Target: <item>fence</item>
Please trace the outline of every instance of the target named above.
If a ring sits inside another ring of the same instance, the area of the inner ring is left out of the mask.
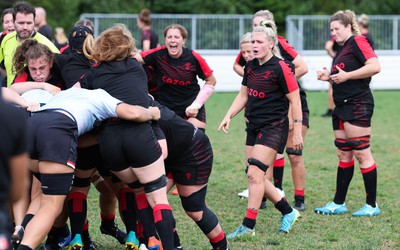
[[[173,23],[177,23],[182,25],[187,29],[189,34],[186,43],[186,47],[196,50],[203,51],[203,53],[218,54],[227,54],[237,53],[240,39],[243,34],[251,29],[252,19],[252,15],[198,15],[176,14],[152,14],[152,27],[159,36],[161,45],[164,41],[162,34],[165,27]],[[93,21],[95,28],[94,33],[96,37],[102,31],[116,23],[123,23],[128,27],[136,39],[140,39],[141,32],[137,27],[137,14],[89,14],[85,13],[79,18],[85,18]]]
[[[291,15],[286,17],[286,32],[288,41],[299,51],[308,51],[308,52],[324,50],[325,42],[330,38],[329,29],[329,20],[330,16],[324,16],[320,15],[316,16],[301,16]],[[373,38],[375,46],[375,50],[379,51],[379,54],[400,54],[399,50],[400,48],[399,40],[400,36],[400,26],[399,24],[400,16],[396,16],[390,15],[386,16],[380,15],[371,15],[369,18],[369,32]]]

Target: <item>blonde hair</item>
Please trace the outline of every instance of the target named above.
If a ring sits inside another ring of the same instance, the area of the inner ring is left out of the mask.
[[[368,28],[369,24],[369,19],[368,15],[365,14],[361,14],[358,18],[357,20],[358,24],[364,26],[362,27]]]
[[[356,16],[354,12],[350,10],[346,10],[344,11],[340,10],[333,14],[330,19],[330,23],[334,21],[338,21],[339,22],[343,25],[346,26],[350,24],[352,32],[356,35],[360,35],[361,34],[360,30],[356,21]]]
[[[252,33],[250,32],[248,32],[244,34],[241,38],[239,46],[240,45],[247,43],[251,43],[251,35]]]
[[[105,61],[111,61],[115,60],[120,61],[133,56],[136,51],[135,41],[130,32],[125,25],[121,24],[117,24],[110,28],[109,28],[101,33],[94,43],[94,47],[92,56],[95,61],[99,64]]]
[[[253,34],[257,32],[261,32],[265,34],[267,38],[268,41],[270,41],[274,42],[274,45],[272,51],[273,55],[274,55],[282,59],[282,57],[280,51],[278,47],[278,40],[276,32],[270,27],[266,26],[258,26],[254,28],[252,34]]]
[[[273,13],[268,10],[261,10],[257,11],[253,16],[253,20],[256,17],[262,17],[266,20],[270,20],[274,21],[274,18]]]

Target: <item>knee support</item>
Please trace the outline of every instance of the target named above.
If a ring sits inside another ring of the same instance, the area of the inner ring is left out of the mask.
[[[354,150],[361,150],[366,149],[370,147],[370,136],[368,135],[365,136],[350,138],[347,140],[347,142],[352,148]]]
[[[340,138],[336,138],[334,142],[336,147],[340,150],[343,151],[350,151],[352,150],[352,146],[347,143],[349,142],[345,139]]]
[[[293,155],[302,156],[302,150],[300,149],[301,150],[296,150],[292,148],[286,148],[286,153],[289,155]]]
[[[75,175],[72,186],[82,188],[89,187],[91,182],[91,178],[90,177],[86,178],[80,178],[76,176]]]
[[[195,193],[193,193],[187,197],[181,196],[180,197],[182,206],[186,212],[194,212],[201,211],[206,207],[205,202],[205,201],[207,186],[204,187]]]
[[[50,195],[68,195],[74,178],[74,174],[72,173],[62,173],[58,174],[41,174],[41,178],[42,190],[43,194]]]
[[[248,158],[248,162],[250,165],[254,165],[258,167],[261,170],[265,172],[266,172],[269,167],[269,166],[254,158]]]
[[[145,192],[145,193],[149,193],[165,187],[166,187],[167,181],[167,179],[165,175],[162,175],[157,179],[148,183],[142,184],[144,188]]]
[[[205,201],[207,185],[200,190],[194,193],[187,197],[180,196],[182,205],[185,211],[190,212],[197,212],[202,211],[203,213],[201,220],[195,222],[203,232],[205,234],[209,233],[219,224],[218,219],[214,213],[206,206]]]
[[[134,181],[136,182],[129,183],[128,186],[132,189],[138,189],[142,187],[142,184],[138,181]]]

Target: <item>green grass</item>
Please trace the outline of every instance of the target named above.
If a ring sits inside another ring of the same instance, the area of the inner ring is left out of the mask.
[[[398,130],[400,123],[398,106],[399,91],[375,91],[375,113],[373,117],[371,148],[378,167],[378,190],[377,201],[381,209],[381,215],[373,218],[352,218],[351,213],[365,204],[365,191],[360,171],[356,170],[350,187],[346,202],[349,213],[337,216],[326,216],[314,214],[313,208],[321,206],[333,199],[337,164],[336,149],[334,145],[330,119],[319,116],[326,111],[326,92],[308,92],[308,100],[310,111],[310,128],[307,135],[303,154],[307,169],[306,198],[307,210],[301,213],[302,217],[287,235],[278,235],[276,232],[280,224],[281,214],[269,202],[266,210],[261,210],[258,217],[255,237],[229,241],[232,250],[243,249],[400,249],[400,201],[399,197],[400,157],[400,138]],[[232,93],[215,93],[207,103],[207,133],[211,140],[215,155],[213,170],[209,183],[207,198],[208,205],[216,213],[225,232],[230,233],[241,223],[247,206],[247,200],[238,198],[236,194],[248,186],[244,170],[244,146],[245,136],[243,114],[239,114],[232,120],[229,136],[217,131],[220,122],[225,114],[236,94]],[[210,249],[210,243],[197,227],[184,213],[178,197],[169,195],[169,201],[173,207],[178,229],[184,249],[197,250]],[[99,216],[97,192],[91,191],[89,209],[91,227],[90,232],[100,249],[124,249],[113,239],[99,233]],[[287,160],[283,186],[291,205],[293,201],[293,186],[290,166]]]

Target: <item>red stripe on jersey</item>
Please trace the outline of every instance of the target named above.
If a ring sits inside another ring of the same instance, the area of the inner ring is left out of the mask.
[[[26,82],[28,78],[28,76],[27,72],[23,72],[23,73],[16,76],[14,80],[14,83]]]
[[[142,57],[143,58],[150,54],[154,53],[160,50],[166,49],[166,47],[164,44],[163,46],[159,46],[153,49],[147,50],[149,51],[141,52],[140,54]]]
[[[279,43],[286,52],[287,53],[292,57],[293,57],[293,59],[297,57],[298,56],[298,52],[295,50],[293,46],[289,44],[287,40],[283,37],[282,36],[278,36],[278,41]]]
[[[209,77],[213,73],[213,69],[212,71],[209,66],[205,60],[201,55],[196,52],[192,50],[192,53],[194,57],[198,60],[201,68],[205,76],[205,77]]]
[[[242,53],[240,51],[235,60],[236,63],[240,64],[240,61],[242,57]]]
[[[365,58],[367,60],[371,58],[376,57],[377,59],[377,56],[365,36],[360,35],[356,35],[354,39],[357,45],[361,51]]]
[[[282,60],[280,60],[279,63],[282,69],[287,87],[289,92],[292,92],[298,89],[299,88],[298,85],[297,81],[294,75],[294,73],[286,63]]]

